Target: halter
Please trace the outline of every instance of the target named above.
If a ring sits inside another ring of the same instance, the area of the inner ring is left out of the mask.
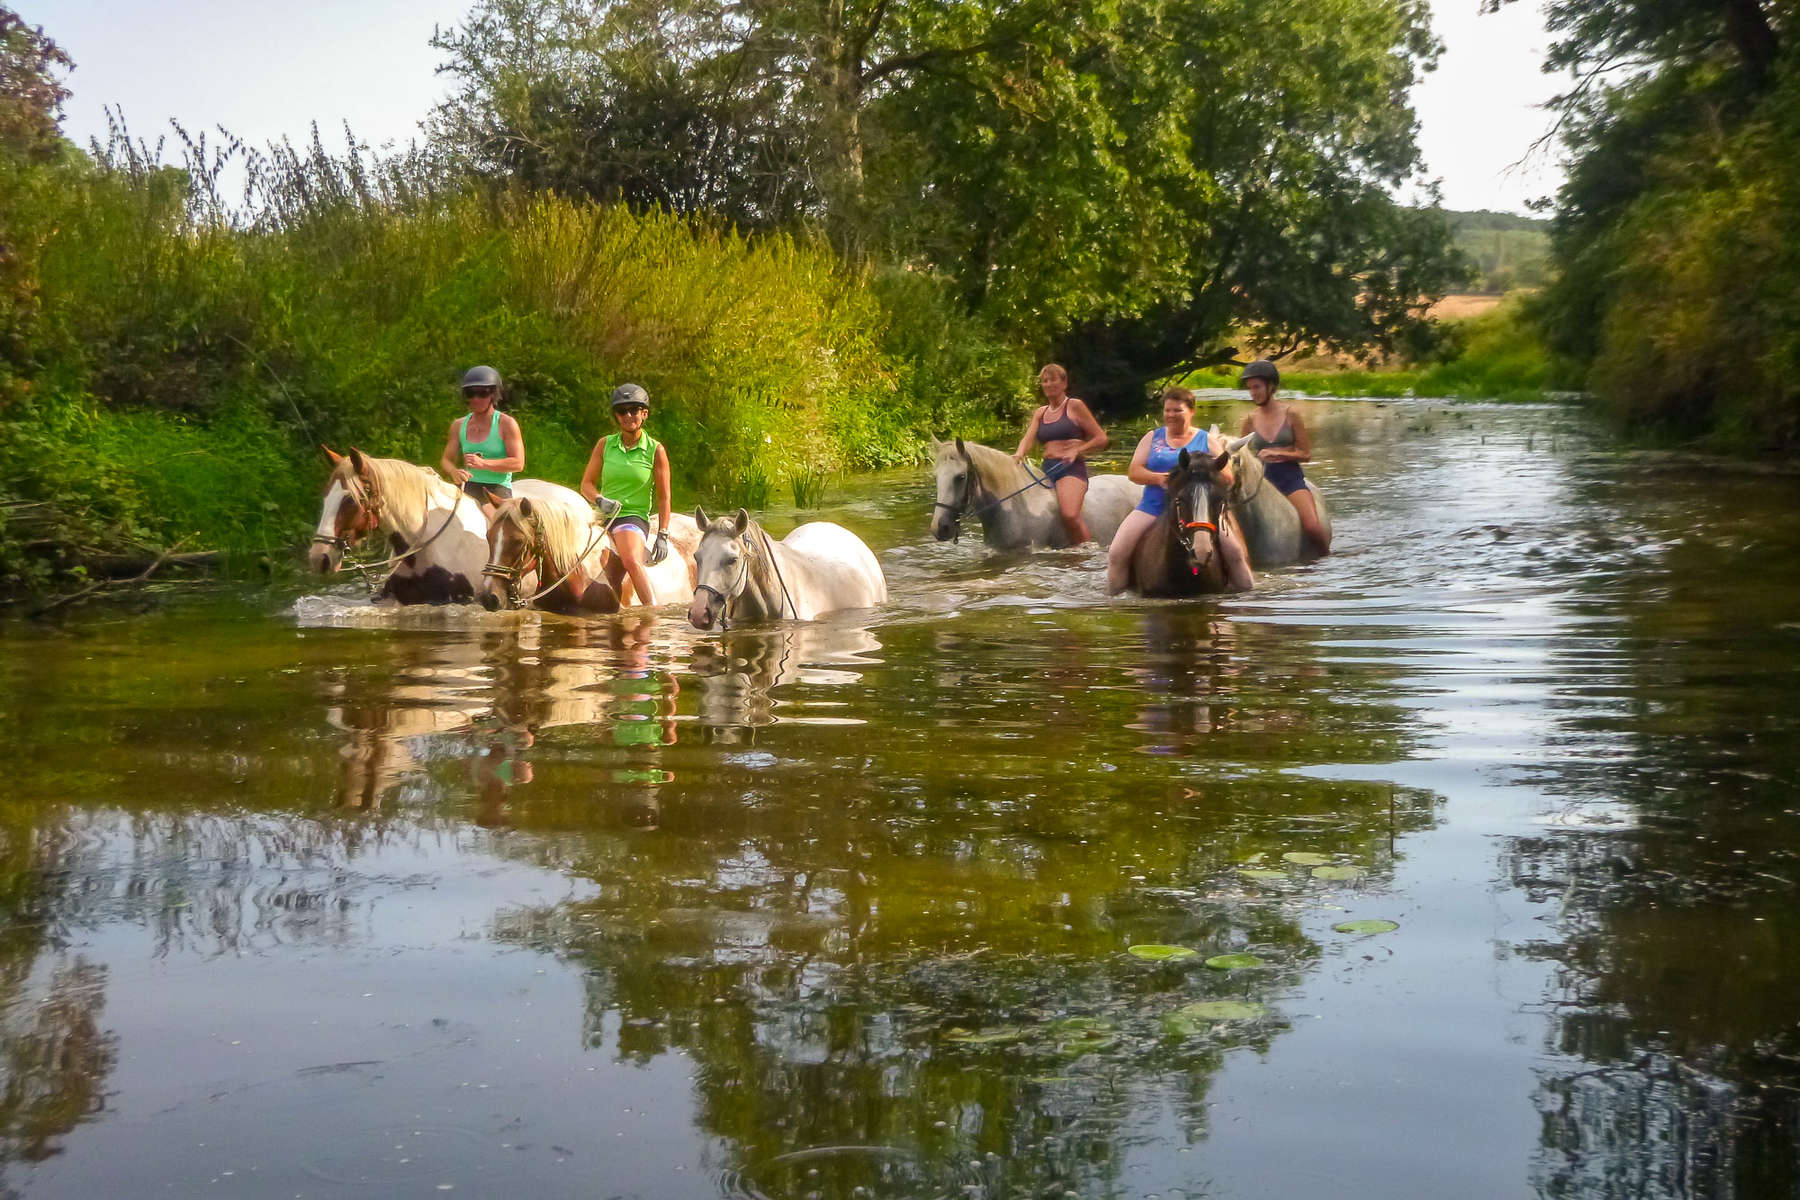
[[[968,468],[964,475],[962,494],[955,504],[939,501],[935,502],[935,508],[948,509],[951,515],[950,519],[954,533],[953,542],[960,543],[960,520],[965,513],[976,489],[976,469],[972,458],[964,457]],[[1042,487],[1054,491],[1055,485],[1045,476],[1040,475],[1026,461],[1019,464],[1033,477],[1030,482],[1008,494],[988,502],[973,510],[973,515],[978,516],[1035,487]]]
[[[749,561],[754,551],[754,545],[747,536],[733,539],[744,543],[745,551],[740,557],[740,568],[738,577],[730,586],[730,595],[706,583],[697,583],[695,590],[707,592],[718,599],[720,606],[720,632],[729,632],[729,606],[731,599],[741,595],[748,582],[750,568]],[[798,619],[798,610],[789,593],[778,562],[775,557],[766,532],[758,528],[757,532],[761,534],[767,559],[777,578],[787,609]]]

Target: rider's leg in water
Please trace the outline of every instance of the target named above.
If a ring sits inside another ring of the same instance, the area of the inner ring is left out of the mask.
[[[1110,596],[1123,591],[1131,584],[1131,568],[1136,546],[1146,531],[1155,525],[1157,518],[1134,508],[1124,519],[1114,536],[1108,551],[1107,576],[1107,591]]]
[[[1300,521],[1303,535],[1310,544],[1315,554],[1322,556],[1330,553],[1330,540],[1319,518],[1316,503],[1310,488],[1302,487],[1287,496],[1296,509]]]
[[[657,602],[654,590],[648,576],[645,560],[645,547],[642,535],[635,526],[615,527],[612,536],[617,557],[621,565],[621,572],[628,576],[640,604],[653,605]],[[621,603],[626,603],[625,594],[622,590],[620,594]]]
[[[1245,545],[1234,518],[1227,514],[1223,517],[1220,527],[1220,546],[1229,587],[1236,591],[1250,590],[1254,585],[1254,578]]]
[[[1083,505],[1088,488],[1088,480],[1066,476],[1056,481],[1055,488],[1060,517],[1071,546],[1078,546],[1093,540],[1082,514]]]

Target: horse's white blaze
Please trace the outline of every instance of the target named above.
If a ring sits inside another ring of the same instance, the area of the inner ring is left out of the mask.
[[[320,518],[315,530],[315,536],[325,538],[335,537],[336,518],[340,507],[348,494],[347,489],[334,478],[329,485],[323,502]],[[320,573],[328,573],[337,569],[339,562],[339,554],[336,547],[316,541],[310,545],[308,556],[310,567]]]

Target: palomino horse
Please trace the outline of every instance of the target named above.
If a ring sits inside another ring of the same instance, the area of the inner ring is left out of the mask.
[[[482,604],[489,609],[531,603],[546,610],[568,613],[611,613],[620,610],[620,597],[605,576],[606,556],[612,552],[605,525],[579,493],[560,485],[534,480],[496,511],[488,530],[488,562],[483,569]],[[685,516],[672,517],[669,527],[671,554],[648,571],[656,596],[647,602],[670,602],[691,591],[693,584],[693,554],[699,540],[699,529]],[[645,597],[633,597],[633,604],[646,604]]]
[[[934,445],[937,498],[931,529],[938,542],[958,536],[961,518],[972,513],[981,521],[985,545],[995,549],[1068,546],[1067,534],[1060,518],[1054,489],[1029,469],[1002,451],[959,439]],[[1123,475],[1093,475],[1083,505],[1083,517],[1098,544],[1108,546],[1124,518],[1136,504],[1140,489]]]
[[[777,544],[741,507],[733,518],[710,519],[697,507],[694,519],[703,532],[696,558],[696,583],[688,614],[691,625],[704,631],[745,621],[780,619],[812,620],[820,614],[841,609],[872,607],[887,602],[885,578],[872,552],[855,534],[831,522],[801,524]]]
[[[1232,439],[1226,447],[1232,456],[1235,479],[1228,498],[1229,506],[1242,532],[1252,562],[1258,569],[1295,562],[1312,555],[1292,502],[1276,488],[1267,484],[1262,460],[1249,447],[1249,437]],[[1332,523],[1324,498],[1315,486],[1308,482],[1327,538],[1332,534]]]
[[[353,448],[345,457],[326,450],[334,462],[309,556],[310,567],[324,575],[340,569],[343,553],[368,534],[379,534],[389,549],[394,568],[375,599],[391,599],[403,604],[469,602],[487,557],[486,524],[480,505],[428,470],[400,460],[370,457]]]
[[[1228,451],[1215,457],[1192,455],[1184,448],[1166,483],[1168,499],[1156,524],[1147,529],[1135,548],[1132,564],[1133,583],[1144,596],[1185,596],[1228,591],[1227,573],[1219,540],[1227,489],[1219,475],[1231,459]]]

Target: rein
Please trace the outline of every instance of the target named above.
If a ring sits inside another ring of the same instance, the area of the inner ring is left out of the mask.
[[[418,554],[438,540],[454,521],[465,493],[458,487],[453,503],[442,524],[426,541],[381,561],[370,563],[361,562],[351,554],[352,540],[334,535],[314,534],[310,542],[331,546],[339,550],[344,561],[357,571],[373,597],[379,595],[381,589],[369,583],[368,572],[401,563]],[[358,535],[379,530],[382,518],[381,496],[370,476],[364,497],[357,497],[364,513],[354,532]]]
[[[740,573],[730,588],[730,594],[705,583],[696,583],[696,591],[705,591],[718,599],[720,606],[720,632],[729,632],[729,607],[732,599],[741,595],[749,580],[750,567],[749,562],[751,555],[747,553],[740,558]],[[762,539],[765,557],[775,574],[788,612],[798,619],[798,609],[791,597],[766,531],[757,526],[755,531]],[[745,537],[746,546],[753,551],[755,544]],[[781,619],[783,613],[777,612],[777,619]]]
[[[531,556],[518,567],[510,567],[494,563],[487,564],[483,569],[484,577],[499,578],[505,582],[514,608],[523,609],[558,588],[584,564],[586,557],[607,535],[618,513],[601,525],[596,526],[596,531],[568,569],[552,583],[528,597],[517,597],[516,586],[526,571],[537,565],[537,559],[543,555],[543,547],[547,541],[540,522],[534,518],[532,524],[535,531],[535,544],[528,544],[527,553]]]
[[[949,510],[954,533],[953,542],[960,543],[960,521],[965,513],[978,517],[982,514],[1035,487],[1042,487],[1054,491],[1054,484],[1045,476],[1039,474],[1027,462],[1021,461],[1021,465],[1032,478],[1030,482],[1001,497],[990,501],[972,510],[968,507],[976,489],[977,472],[972,458],[964,458],[969,466],[964,478],[962,494],[955,504],[937,501],[934,507]]]

